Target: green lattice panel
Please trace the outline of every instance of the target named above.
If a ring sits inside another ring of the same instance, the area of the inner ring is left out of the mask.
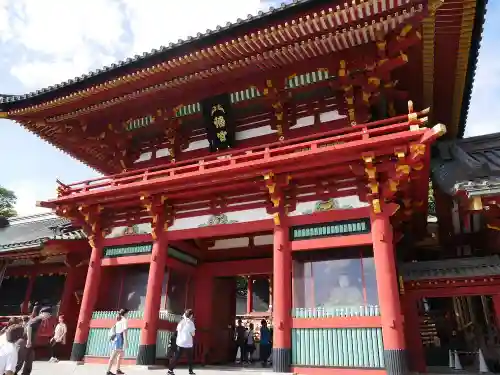
[[[151,116],[145,116],[147,117],[143,117],[135,119],[127,123],[125,127],[126,131],[131,131],[145,127],[149,126],[154,120],[155,119]]]
[[[305,74],[296,76],[288,79],[287,88],[291,89],[309,85],[328,79],[330,75],[325,71],[315,71]],[[254,86],[245,90],[231,93],[230,98],[232,104],[253,99],[262,95],[260,93]],[[148,116],[144,117],[138,118],[127,123],[126,128],[127,131],[133,131],[148,126],[155,121],[154,120],[153,116]],[[182,107],[177,111],[176,116],[179,117],[187,116],[201,112],[201,103],[194,103]]]
[[[105,247],[104,252],[104,258],[116,257],[145,254],[151,253],[152,249],[152,243],[146,244],[137,244],[121,246],[115,246]]]
[[[329,78],[328,72],[324,71],[315,71],[307,74],[299,75],[289,79],[288,82],[287,88],[291,88],[291,89],[308,85],[325,80]]]
[[[342,221],[311,225],[299,226],[291,228],[291,236],[292,240],[297,240],[337,236],[341,236],[370,233],[370,223],[368,219],[361,219],[357,220]]]
[[[169,343],[173,332],[165,330],[160,330],[157,332],[156,351],[156,357],[159,358],[166,358],[166,355],[168,348]]]
[[[195,265],[198,263],[198,260],[194,257],[190,255],[178,250],[174,248],[169,247],[168,250],[168,255],[173,258],[178,260],[184,263]]]
[[[108,336],[109,328],[90,328],[86,351],[86,356],[101,357],[107,357],[110,355],[111,347],[111,343]],[[128,345],[125,354],[125,358],[130,359],[137,358],[140,338],[140,329],[136,328],[131,328],[127,330]]]
[[[111,311],[94,311],[92,315],[92,319],[116,319],[119,311],[117,310]],[[129,311],[127,314],[127,318],[130,319],[142,319],[143,317],[143,311]]]
[[[296,308],[292,310],[292,316],[295,318],[320,318],[343,317],[362,316],[360,317],[380,316],[380,310],[379,306],[373,305],[363,306],[355,307],[351,306],[330,308]]]
[[[382,333],[381,328],[342,328],[314,329],[292,329],[292,363],[297,366],[316,367],[335,367],[358,368],[384,368],[383,350]]]

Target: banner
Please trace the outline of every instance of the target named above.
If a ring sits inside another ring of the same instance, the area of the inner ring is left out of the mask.
[[[224,94],[206,99],[202,101],[202,108],[203,118],[205,122],[207,133],[207,137],[210,144],[210,151],[214,152],[228,149],[233,147],[235,138],[234,123],[231,111],[231,104],[229,94]]]

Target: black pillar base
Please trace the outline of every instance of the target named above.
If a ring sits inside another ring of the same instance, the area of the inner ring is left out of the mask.
[[[291,349],[279,348],[273,348],[272,353],[273,368],[273,372],[285,373],[290,372],[291,368]]]
[[[408,366],[407,353],[405,349],[397,349],[393,350],[384,350],[384,357],[386,370],[388,375],[405,375],[409,373]]]
[[[154,365],[156,361],[156,344],[153,344],[149,345],[141,345],[139,346],[137,358],[136,363],[138,365],[147,366]]]
[[[86,350],[86,342],[84,343],[73,343],[72,350],[70,358],[71,361],[75,361],[79,362],[84,360],[84,358]]]

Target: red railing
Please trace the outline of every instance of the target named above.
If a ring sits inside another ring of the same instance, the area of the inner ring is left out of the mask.
[[[286,165],[285,169],[294,170],[300,169],[302,162],[315,160],[319,167],[326,161],[320,159],[333,151],[343,155],[336,156],[335,162],[340,164],[352,159],[357,152],[370,151],[376,150],[382,154],[393,154],[393,149],[389,146],[418,140],[429,129],[411,130],[411,125],[407,120],[409,116],[400,116],[380,121],[336,130],[328,132],[271,144],[217,154],[198,159],[126,172],[115,175],[67,185],[62,188],[62,196],[53,202],[62,203],[69,200],[86,196],[100,196],[110,190],[122,190],[128,187],[135,187],[134,191],[138,192],[144,189],[150,190],[153,184],[157,185],[167,183],[173,188],[185,188],[181,181],[189,176],[189,182],[196,182],[211,185],[218,178],[231,176],[233,181],[236,177],[246,178],[250,177],[244,173],[254,170],[261,174],[262,170],[273,168],[280,165]],[[418,124],[423,124],[425,120],[419,120]],[[49,201],[44,205],[52,206]],[[350,151],[348,158],[345,151]],[[406,121],[401,123],[397,121]]]

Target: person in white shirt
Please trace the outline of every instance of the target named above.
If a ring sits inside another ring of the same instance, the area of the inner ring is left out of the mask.
[[[5,333],[6,342],[0,346],[0,374],[9,375],[15,375],[18,358],[18,354],[17,349],[15,345],[15,341],[21,337],[24,331],[20,326],[11,326]],[[20,330],[17,328],[21,328]]]
[[[185,351],[187,358],[188,362],[189,374],[194,375],[193,368],[193,338],[195,334],[195,326],[193,320],[193,312],[191,309],[187,309],[184,314],[183,318],[179,323],[177,327],[177,337],[176,341],[177,347],[177,351],[172,361],[170,362],[168,374],[170,375],[174,375],[174,370],[176,366],[178,361]]]
[[[112,349],[110,357],[108,364],[107,375],[115,375],[110,371],[116,359],[116,374],[120,375],[124,374],[121,370],[121,361],[124,355],[124,351],[126,350],[127,346],[127,337],[128,323],[126,317],[128,310],[124,309],[120,309],[117,321],[114,326],[110,329],[109,336],[110,340],[112,344]]]
[[[58,353],[61,346],[65,345],[66,341],[67,327],[64,321],[64,316],[60,315],[58,319],[59,323],[56,325],[53,336],[50,340],[50,347],[51,357],[49,362],[58,362]]]
[[[255,351],[255,343],[254,338],[255,334],[254,329],[254,325],[255,324],[251,323],[249,325],[249,329],[247,335],[246,349],[245,352],[247,356],[248,354],[248,358],[244,358],[250,363],[254,362],[253,361],[253,354]]]

